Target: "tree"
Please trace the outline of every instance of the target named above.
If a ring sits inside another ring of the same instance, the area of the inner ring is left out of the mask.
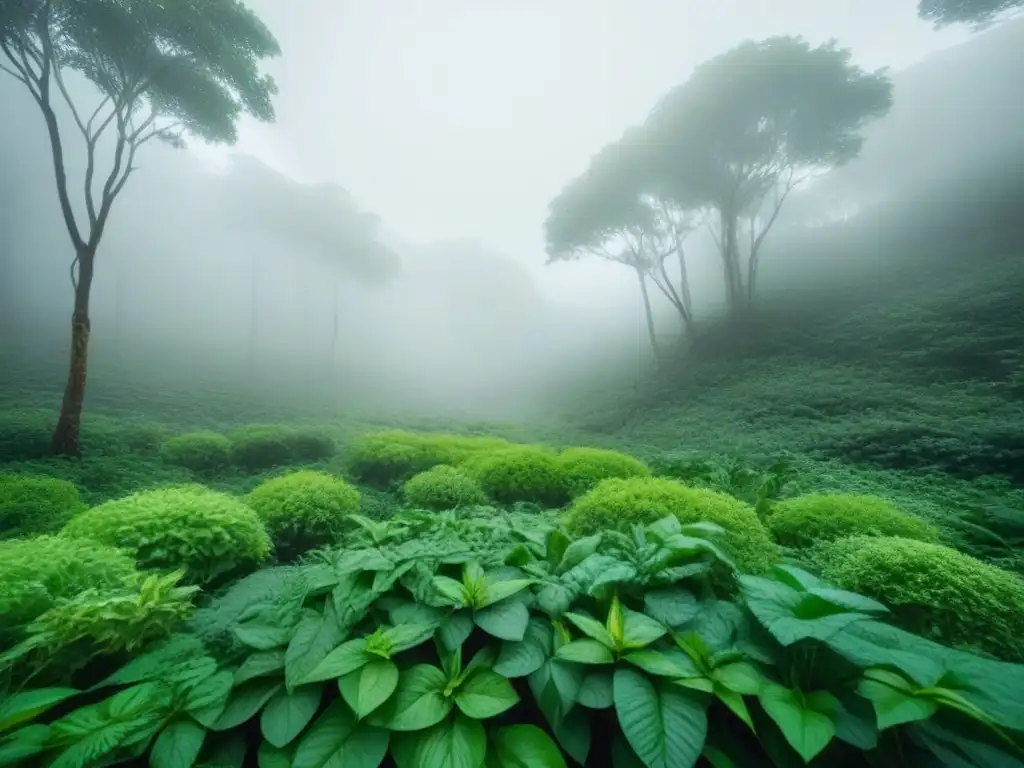
[[[278,43],[262,22],[238,0],[87,0],[4,0],[0,8],[0,68],[25,86],[42,113],[50,145],[59,205],[75,252],[70,269],[74,295],[69,375],[52,445],[56,454],[78,455],[80,423],[86,387],[90,326],[89,303],[97,252],[114,203],[135,169],[138,150],[155,139],[182,148],[185,134],[211,142],[234,143],[238,118],[245,113],[267,123],[275,118],[271,98],[277,91],[273,80],[259,71],[260,61],[280,54]],[[58,118],[59,101],[65,102],[84,145],[86,166],[80,206],[73,204],[65,158],[70,146]],[[73,72],[85,77],[99,92],[95,105],[73,97],[66,80]],[[109,167],[104,174],[100,167],[101,141],[110,146]]]
[[[662,192],[648,165],[650,156],[643,128],[629,130],[620,140],[608,145],[593,157],[587,170],[571,182],[549,205],[549,215],[545,224],[548,264],[575,259],[588,255],[629,267],[635,274],[641,293],[650,343],[656,359],[660,364],[662,356],[657,337],[648,285],[649,279],[677,310],[687,335],[693,335],[693,317],[683,244],[694,224],[690,211],[669,194]],[[666,265],[671,256],[676,256],[679,271],[678,282],[672,278]]]
[[[883,71],[867,73],[852,64],[850,51],[831,42],[813,49],[801,38],[776,37],[757,42],[749,41],[698,66],[688,80],[668,93],[649,115],[646,125],[647,167],[657,178],[656,186],[686,207],[706,210],[717,225],[716,241],[724,267],[727,299],[734,314],[743,315],[750,308],[755,292],[762,245],[788,195],[796,186],[857,156],[863,143],[859,131],[866,122],[884,115],[891,106],[891,84]]]
[[[920,18],[932,22],[938,27],[961,23],[982,27],[1013,11],[1018,11],[1024,8],[1024,0],[919,0],[918,13]]]

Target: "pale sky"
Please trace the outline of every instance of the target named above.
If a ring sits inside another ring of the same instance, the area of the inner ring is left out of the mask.
[[[962,28],[937,32],[915,17],[916,0],[377,0],[247,0],[279,38],[284,54],[270,66],[280,85],[277,124],[268,127],[245,124],[237,150],[256,155],[301,179],[336,182],[350,191],[362,206],[380,215],[386,228],[407,241],[425,242],[454,238],[477,238],[534,269],[544,262],[541,226],[549,199],[585,167],[594,152],[640,120],[663,93],[686,78],[695,65],[745,39],[799,33],[816,44],[833,37],[854,50],[856,61],[865,68],[903,68],[968,36]]]

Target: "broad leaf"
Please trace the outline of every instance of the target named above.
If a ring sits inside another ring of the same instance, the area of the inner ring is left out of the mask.
[[[392,755],[398,768],[482,768],[487,749],[486,733],[481,723],[456,712],[454,716],[427,729],[411,733],[398,734],[395,739]]]
[[[258,768],[292,768],[292,758],[291,751],[287,749],[275,747],[265,740],[260,745],[258,752],[257,759]]]
[[[724,704],[753,731],[756,730],[749,711],[743,699],[742,695],[719,685],[714,685],[713,691],[717,698]]]
[[[187,717],[178,717],[163,729],[153,745],[149,759],[149,765],[153,768],[190,768],[195,762],[202,748],[207,732],[205,728]]]
[[[359,638],[345,642],[330,652],[308,673],[301,679],[300,683],[304,684],[340,678],[356,670],[374,658],[366,652],[366,638]]]
[[[209,726],[212,731],[226,731],[236,727],[250,720],[282,688],[283,684],[280,680],[263,678],[258,678],[242,685],[232,691],[226,705],[217,720]]]
[[[450,652],[460,647],[472,633],[474,624],[472,615],[468,611],[459,610],[445,618],[439,626],[436,634],[443,646]]]
[[[503,641],[493,670],[509,678],[521,677],[534,673],[552,654],[552,637],[553,629],[550,623],[537,617],[531,617],[522,641]]]
[[[565,618],[572,622],[577,628],[590,638],[596,640],[610,649],[614,650],[616,647],[615,641],[607,629],[603,624],[592,617],[581,613],[570,612],[565,614]]]
[[[285,648],[277,648],[272,650],[262,651],[256,651],[247,658],[236,671],[234,677],[234,684],[239,685],[247,681],[258,677],[274,675],[284,670],[285,661]]]
[[[473,619],[480,628],[489,634],[502,640],[519,641],[524,638],[530,617],[527,607],[521,602],[513,600],[505,600],[474,612]]]
[[[857,693],[870,701],[875,709],[877,727],[880,731],[895,726],[927,719],[938,711],[938,703],[927,698],[915,696],[914,691],[904,678],[894,673],[884,670],[876,669],[866,671],[863,678],[857,683]]]
[[[623,657],[625,661],[638,667],[651,675],[674,678],[684,678],[695,677],[699,675],[699,671],[693,661],[685,653],[676,650],[662,651],[643,649],[630,652]]]
[[[761,706],[778,726],[788,742],[805,761],[809,762],[827,747],[836,734],[837,702],[831,694],[822,691],[805,693],[769,682],[762,690],[759,696]]]
[[[284,747],[293,741],[311,721],[320,705],[323,687],[319,684],[301,686],[290,692],[284,689],[277,692],[268,702],[261,715],[260,721],[261,731],[267,742],[277,747]]]
[[[587,673],[577,694],[576,699],[579,705],[592,709],[606,709],[613,706],[614,702],[613,695],[613,674],[611,670],[592,670]]]
[[[754,696],[759,694],[765,682],[764,676],[750,663],[739,661],[716,667],[711,674],[716,683],[727,689],[743,695],[749,695]]]
[[[380,659],[367,664],[341,678],[338,683],[341,695],[359,719],[364,718],[384,703],[396,690],[400,676],[398,667],[392,661]]]
[[[847,610],[868,613],[888,613],[889,609],[884,605],[868,597],[852,592],[826,587],[811,587],[806,592]]]
[[[622,668],[616,671],[614,679],[614,696],[616,713],[624,734],[633,750],[648,768],[688,768],[695,765],[700,757],[707,734],[707,718],[704,706],[695,699],[667,688],[659,689],[644,675],[629,668]]]
[[[581,666],[551,659],[529,677],[528,681],[533,696],[552,728],[557,733],[565,718],[573,708],[584,678],[585,668]]]
[[[441,669],[430,665],[421,664],[412,667],[402,673],[395,693],[380,712],[385,717],[388,729],[395,731],[413,731],[428,728],[443,720],[452,709],[453,703],[444,693],[447,683],[447,677]]]
[[[532,584],[532,580],[526,579],[517,579],[515,580],[498,581],[487,585],[484,591],[483,597],[479,604],[475,607],[478,609],[484,608],[514,595]]]
[[[579,565],[590,556],[596,553],[603,539],[600,533],[573,541],[566,549],[557,567],[557,573],[565,573]]]
[[[516,704],[519,700],[519,696],[506,678],[490,670],[485,670],[472,675],[456,689],[455,703],[462,712],[469,717],[479,720],[495,717]]]
[[[624,629],[622,648],[627,649],[637,649],[645,647],[665,635],[668,631],[666,627],[657,621],[641,613],[623,607]]]
[[[645,611],[648,615],[667,626],[676,628],[693,619],[699,613],[700,605],[693,593],[678,585],[649,591],[644,595],[644,605]]]
[[[613,651],[598,641],[588,638],[584,638],[569,643],[560,647],[555,655],[559,660],[583,664],[612,664],[616,660]]]
[[[392,655],[417,647],[431,638],[441,622],[431,623],[404,624],[388,628],[384,633],[392,645]]]
[[[78,689],[53,687],[26,691],[6,696],[0,703],[0,732],[7,730],[18,724],[32,719],[59,703],[79,693]]]
[[[438,595],[446,602],[457,607],[464,607],[468,606],[468,595],[465,586],[460,582],[449,577],[439,575],[434,577],[432,584]]]
[[[238,640],[247,646],[256,650],[269,650],[287,645],[295,629],[269,625],[259,625],[253,624],[235,627],[234,632]]]
[[[292,762],[292,768],[377,768],[383,761],[388,751],[389,735],[386,730],[357,722],[342,701],[336,700],[320,715],[309,730],[298,743]]]
[[[287,648],[285,660],[285,680],[288,688],[292,689],[304,682],[310,682],[307,678],[344,639],[344,634],[339,624],[333,601],[326,601],[323,614],[310,610],[304,614]]]
[[[533,725],[515,725],[498,729],[493,735],[493,765],[497,768],[566,768],[566,764],[558,747],[543,730]]]

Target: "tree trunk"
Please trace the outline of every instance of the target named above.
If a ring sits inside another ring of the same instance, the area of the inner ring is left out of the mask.
[[[72,332],[68,378],[57,425],[52,438],[52,450],[56,455],[79,456],[81,451],[80,438],[80,427],[85,395],[90,330],[89,301],[94,272],[94,262],[95,252],[87,249],[78,254],[78,280],[75,286],[74,307],[71,326]]]
[[[645,316],[649,339],[656,363],[660,369],[662,365],[662,360],[660,350],[656,336],[656,332],[650,298],[646,282],[646,275],[642,269],[636,269],[645,312]]]

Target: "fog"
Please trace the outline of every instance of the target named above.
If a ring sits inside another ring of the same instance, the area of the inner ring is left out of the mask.
[[[548,203],[600,148],[643,119],[662,94],[686,78],[696,64],[748,38],[797,33],[816,44],[835,36],[864,68],[892,67],[895,104],[889,115],[868,128],[862,156],[796,196],[767,240],[764,268],[768,290],[882,269],[900,256],[871,246],[871,227],[849,236],[848,219],[916,201],[927,192],[976,182],[1024,157],[1024,107],[1013,72],[1024,72],[1024,21],[1013,21],[977,35],[955,28],[937,31],[915,17],[914,3],[889,0],[733,0],[717,2],[540,0],[405,0],[395,3],[250,1],[278,38],[284,54],[269,67],[281,86],[274,125],[242,124],[240,142],[233,148],[147,146],[115,209],[96,262],[91,375],[126,369],[167,386],[261,387],[349,406],[459,411],[508,418],[571,396],[574,386],[638,382],[649,370],[642,311],[633,276],[620,267],[584,262],[546,266],[542,229]],[[68,273],[72,253],[55,197],[49,147],[38,110],[23,87],[0,73],[0,330],[6,344],[55,360],[53,390],[60,391],[71,297]],[[720,265],[699,235],[691,244],[693,290],[697,312],[710,317],[722,302]],[[84,162],[76,136],[67,131],[70,173],[80,180]],[[676,334],[670,310],[658,307],[659,332]],[[71,83],[77,99],[93,99],[88,84]]]

